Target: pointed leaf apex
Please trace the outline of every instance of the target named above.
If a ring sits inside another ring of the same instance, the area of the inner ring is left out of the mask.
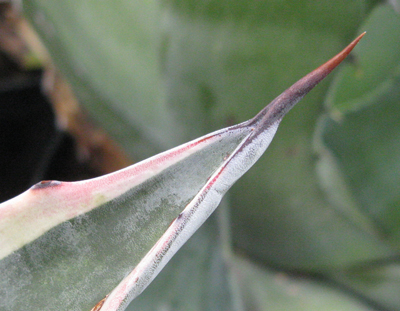
[[[276,98],[249,122],[253,124],[260,123],[260,127],[264,128],[268,127],[277,122],[280,122],[284,115],[312,89],[346,58],[360,40],[367,32],[364,32],[360,35],[339,53],[328,61],[298,81]]]
[[[319,67],[315,70],[312,72],[319,71],[326,72],[325,76],[328,74],[346,58],[361,39],[366,33],[367,32],[364,32],[361,34],[346,47],[339,53],[334,57]]]

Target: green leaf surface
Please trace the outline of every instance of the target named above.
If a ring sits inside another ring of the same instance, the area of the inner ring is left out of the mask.
[[[355,262],[387,256],[390,252],[389,248],[365,227],[361,228],[338,212],[321,190],[315,168],[316,159],[312,149],[312,138],[323,100],[324,88],[318,88],[306,99],[307,103],[296,108],[283,123],[277,139],[271,146],[267,155],[242,179],[233,188],[233,231],[235,245],[255,257],[275,266],[297,269],[317,270],[336,267],[342,267]],[[321,15],[315,14],[311,8],[300,25],[280,27],[275,23],[255,28],[254,33],[241,37],[239,30],[236,36],[238,43],[241,38],[247,38],[237,49],[239,55],[229,68],[230,72],[221,80],[225,84],[231,82],[222,94],[230,99],[222,102],[217,109],[220,122],[229,115],[234,118],[238,115],[249,113],[252,108],[247,105],[248,98],[257,98],[262,102],[261,96],[268,96],[286,80],[297,74],[305,66],[317,61],[317,57],[339,45],[345,33],[312,30],[312,34],[301,31],[302,27],[306,27],[311,23],[318,23]],[[355,22],[357,18],[354,1],[340,4],[340,13],[333,10],[328,20],[352,20],[353,26],[358,26]],[[282,13],[282,21],[286,17],[283,3],[281,9],[276,11]],[[233,48],[228,45],[230,49],[224,52],[228,59]],[[296,7],[288,7],[289,12],[295,14]],[[326,5],[325,10],[332,9]]]
[[[354,297],[349,296],[338,290],[327,286],[325,284],[307,279],[300,276],[296,277],[288,275],[282,272],[277,272],[268,270],[249,261],[241,258],[234,258],[234,266],[242,291],[245,296],[244,302],[246,306],[246,310],[271,311],[285,310],[308,311],[330,310],[335,311],[339,310],[344,311],[361,311],[374,310],[369,307],[361,303]]]
[[[400,105],[400,78],[398,70],[400,64],[399,41],[399,15],[388,5],[376,7],[361,28],[366,29],[371,37],[355,53],[354,63],[345,65],[335,77],[327,97],[328,112],[321,117],[316,135],[317,151],[320,157],[318,171],[327,196],[331,198],[334,205],[356,223],[370,230],[385,243],[392,248],[394,256],[383,260],[362,262],[332,275],[333,279],[372,303],[378,310],[399,310],[400,303],[398,294],[400,290],[399,262],[398,258],[400,242],[400,173]]]
[[[398,259],[391,262],[384,262],[358,268],[334,275],[333,278],[344,287],[363,297],[366,297],[376,305],[376,309],[383,310],[400,310],[400,298],[398,294],[400,290],[400,263]]]
[[[334,117],[338,118],[348,110],[356,110],[361,108],[360,106],[372,104],[378,100],[379,96],[386,93],[398,83],[398,79],[400,75],[400,15],[393,10],[392,6],[388,5],[379,5],[372,11],[370,15],[363,24],[361,28],[368,33],[368,39],[363,42],[354,52],[354,57],[352,63],[342,67],[340,71],[335,77],[333,84],[329,91],[326,101],[327,106]]]
[[[184,130],[175,120],[164,99],[164,87],[161,81],[160,62],[160,9],[157,1],[138,2],[134,1],[104,1],[100,3],[94,0],[53,2],[40,1],[24,1],[24,12],[34,25],[52,54],[56,63],[71,82],[74,90],[93,118],[105,128],[132,154],[137,158],[142,159],[162,150],[172,147],[189,139]]]
[[[400,161],[400,104],[400,93],[397,86],[379,97],[376,103],[358,111],[346,114],[339,124],[328,117],[324,119],[323,141],[329,149],[342,172],[344,176],[344,182],[348,186],[359,209],[372,220],[375,228],[381,239],[390,242],[398,251],[400,247],[400,191]]]
[[[320,137],[322,143],[336,164],[344,180],[342,184],[346,186],[359,210],[371,220],[378,234],[398,250],[400,239],[399,225],[400,221],[400,196],[399,192],[400,182],[400,164],[398,160],[400,156],[400,110],[399,106],[400,96],[399,88],[400,82],[400,75],[393,73],[400,64],[400,51],[396,45],[399,41],[396,36],[400,34],[400,17],[394,13],[390,6],[379,6],[373,12],[363,28],[379,28],[381,33],[385,33],[384,38],[377,40],[378,34],[372,32],[372,41],[369,48],[359,49],[355,58],[360,59],[359,70],[365,72],[376,69],[362,79],[354,80],[357,85],[350,84],[356,95],[359,88],[373,89],[371,83],[373,75],[376,84],[383,80],[376,75],[385,75],[390,82],[385,89],[368,97],[369,101],[365,101],[365,96],[355,96],[352,104],[344,109],[340,121],[335,121],[335,110],[341,107],[341,101],[335,101],[333,106],[329,106],[329,116],[322,117]],[[348,83],[349,77],[343,73],[353,66],[349,65],[335,77],[335,82],[329,93],[328,100],[345,96],[347,91],[336,86]]]

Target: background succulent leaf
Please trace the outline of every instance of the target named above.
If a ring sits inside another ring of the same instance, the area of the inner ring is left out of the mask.
[[[400,264],[394,260],[392,262],[388,261],[388,262],[373,263],[369,266],[362,266],[334,275],[334,279],[345,288],[372,302],[370,303],[376,310],[400,310],[400,300],[398,294],[400,287],[399,283],[400,277]]]
[[[234,263],[236,273],[238,278],[241,282],[241,287],[245,302],[246,310],[272,311],[277,310],[302,310],[306,311],[317,310],[361,310],[365,311],[374,309],[360,303],[355,297],[345,295],[337,288],[331,287],[319,281],[288,275],[280,271],[274,271],[268,270],[256,264],[242,258],[235,258]]]
[[[338,72],[327,94],[326,101],[327,113],[321,116],[316,133],[316,148],[319,158],[317,169],[320,179],[325,186],[324,190],[328,197],[334,198],[334,205],[346,213],[353,211],[353,222],[365,227],[369,227],[376,237],[392,249],[392,256],[383,256],[382,260],[361,262],[353,266],[349,266],[341,272],[331,274],[332,279],[371,301],[377,309],[392,310],[399,310],[400,303],[396,294],[400,291],[399,264],[399,245],[400,169],[399,165],[400,115],[399,104],[400,100],[399,85],[399,50],[397,46],[399,31],[399,15],[388,5],[378,5],[360,28],[367,30],[370,37],[359,49],[355,49],[353,62],[345,64]],[[339,185],[343,191],[336,191]],[[329,178],[332,174],[339,178]]]
[[[349,187],[358,209],[371,220],[374,225],[377,237],[391,244],[395,249],[399,250],[400,233],[398,224],[400,220],[399,207],[400,200],[399,187],[400,183],[399,166],[400,146],[398,142],[400,137],[400,129],[398,121],[400,114],[399,106],[400,94],[397,87],[378,98],[374,104],[354,112],[348,113],[342,117],[342,121],[338,123],[328,117],[324,118],[322,137],[324,144],[328,147],[344,176],[344,183]]]
[[[356,110],[362,108],[362,106],[376,103],[381,95],[386,93],[398,83],[400,72],[400,15],[394,11],[390,5],[378,5],[371,13],[362,25],[362,29],[368,32],[369,40],[365,40],[354,52],[354,58],[352,62],[342,67],[340,71],[336,76],[332,86],[329,91],[325,101],[331,114],[335,114],[334,117],[338,118],[348,110]]]

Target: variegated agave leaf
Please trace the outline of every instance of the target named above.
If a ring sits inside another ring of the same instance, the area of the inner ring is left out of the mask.
[[[128,303],[142,292],[178,250],[201,225],[215,209],[226,191],[258,160],[270,143],[284,115],[304,96],[345,58],[361,38],[362,34],[335,57],[300,80],[273,101],[251,120],[210,134],[155,156],[130,167],[108,175],[86,181],[72,182],[44,181],[35,185],[24,193],[0,205],[0,310],[90,310],[101,300],[95,310],[124,310]]]

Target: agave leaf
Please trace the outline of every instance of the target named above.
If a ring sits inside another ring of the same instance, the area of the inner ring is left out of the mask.
[[[244,311],[241,296],[237,287],[238,281],[233,268],[231,260],[232,255],[229,246],[229,228],[226,227],[230,224],[226,220],[229,204],[229,196],[225,195],[217,209],[210,217],[182,247],[172,258],[152,283],[136,298],[127,307],[126,311],[150,311],[159,310],[188,311]]]
[[[359,261],[347,266],[341,272],[329,273],[329,277],[371,303],[378,310],[400,310],[400,262],[399,258],[400,242],[400,161],[400,105],[399,73],[400,55],[399,45],[400,33],[400,16],[388,5],[378,5],[361,27],[368,30],[369,37],[374,44],[367,43],[362,49],[354,50],[354,62],[342,66],[336,76],[327,96],[328,112],[320,117],[316,139],[319,156],[318,170],[319,176],[323,181],[326,194],[335,199],[333,203],[356,222],[369,223],[369,227],[373,230],[373,235],[379,238],[380,244],[389,246],[392,254],[384,254],[380,259]],[[373,59],[375,64],[370,68]]]
[[[1,273],[0,294],[5,298],[0,303],[1,310],[89,310],[105,296],[109,294],[95,309],[111,311],[125,309],[129,302],[143,291],[176,252],[213,212],[224,194],[258,159],[269,145],[283,116],[304,96],[345,58],[361,38],[363,33],[339,54],[297,82],[279,96],[253,118],[243,123],[217,131],[109,175],[85,181],[75,182],[42,181],[19,196],[0,205],[0,269]]]
[[[278,310],[315,311],[319,310],[330,311],[335,311],[339,310],[346,311],[370,311],[375,310],[360,301],[355,297],[341,291],[320,281],[297,276],[289,275],[279,271],[269,270],[262,266],[257,265],[248,260],[235,256],[233,260],[233,264],[241,282],[240,286],[246,298],[245,300],[246,310],[273,311]]]
[[[352,63],[348,63],[339,70],[330,88],[326,98],[325,103],[329,110],[332,117],[339,120],[346,112],[358,110],[366,106],[376,103],[382,95],[388,92],[394,87],[398,86],[398,80],[400,73],[400,15],[394,11],[391,5],[387,4],[377,6],[371,13],[362,26],[369,34],[369,40],[365,40],[356,49],[353,54],[355,56]]]
[[[140,160],[220,128],[251,118],[287,86],[331,56],[352,37],[372,6],[372,2],[363,0],[318,2],[307,0],[291,2],[235,0],[235,5],[230,1],[118,1],[108,2],[68,0],[62,3],[39,0],[24,1],[24,11],[48,48],[59,69],[65,74],[85,109],[118,141],[131,156]],[[311,139],[324,95],[331,79],[305,98],[306,102],[289,114],[267,155],[231,189],[232,243],[250,256],[276,266],[316,271],[339,266],[365,258],[381,258],[385,250],[380,241],[343,222],[343,218],[332,210],[320,189],[314,167],[315,155],[311,148]],[[183,294],[169,298],[175,301],[192,300]]]
[[[392,261],[382,262],[371,263],[373,264],[359,267],[354,267],[345,272],[332,275],[332,279],[351,291],[364,299],[364,301],[369,301],[372,306],[373,304],[376,310],[392,310],[390,311],[400,310],[400,298],[398,294],[400,289],[400,264],[397,259]]]
[[[392,247],[394,252],[400,250],[400,215],[399,211],[400,203],[399,187],[400,183],[399,171],[400,167],[399,159],[400,153],[400,126],[399,122],[400,114],[399,104],[400,94],[398,86],[394,86],[390,91],[379,97],[377,102],[359,111],[346,114],[340,123],[336,122],[327,115],[320,118],[320,146],[324,147],[326,153],[321,155],[321,160],[326,162],[325,166],[332,166],[332,162],[337,168],[337,173],[342,176],[337,182],[327,179],[326,170],[320,170],[320,176],[328,182],[327,192],[330,196],[336,184],[340,183],[351,198],[352,204],[373,226],[375,235]],[[345,204],[345,196],[337,197],[337,204]]]

